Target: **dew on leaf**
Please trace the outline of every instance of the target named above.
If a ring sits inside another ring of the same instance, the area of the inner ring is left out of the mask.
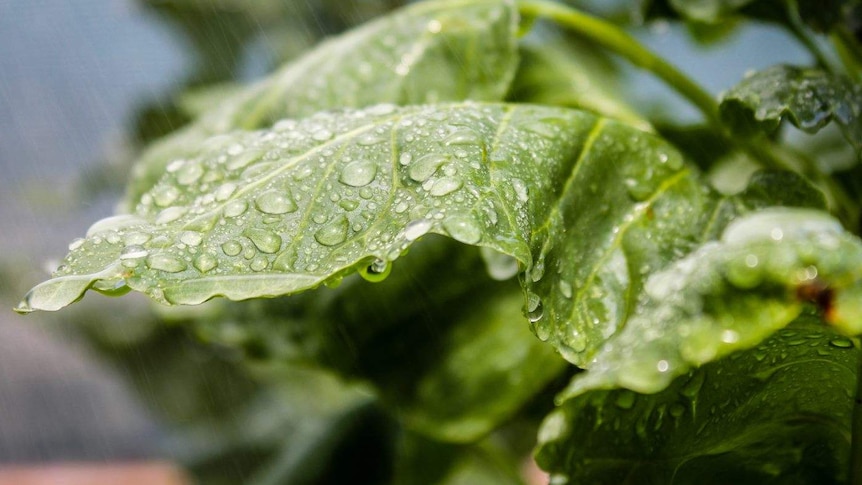
[[[147,267],[151,269],[172,273],[180,272],[186,269],[187,267],[186,263],[176,257],[166,254],[154,254],[147,257],[146,262]]]
[[[464,184],[460,179],[449,177],[443,177],[435,182],[429,191],[432,196],[442,196],[447,195],[459,189]]]
[[[225,217],[233,218],[241,215],[245,213],[248,208],[248,203],[244,200],[236,200],[227,204],[224,209],[224,213]]]
[[[119,259],[123,260],[137,259],[145,257],[150,253],[143,246],[139,245],[129,245],[124,248],[119,255]]]
[[[379,258],[374,260],[371,264],[365,267],[361,268],[359,272],[361,277],[366,280],[372,282],[379,282],[384,280],[391,273],[391,263]]]
[[[412,221],[405,226],[404,231],[404,237],[409,241],[414,241],[428,232],[432,228],[433,222],[426,219],[419,219],[421,220]]]
[[[176,187],[165,185],[159,185],[150,192],[154,203],[160,207],[167,207],[174,203],[179,198],[180,192]]]
[[[375,177],[377,173],[377,165],[369,161],[354,161],[345,166],[340,175],[339,181],[347,185],[354,187],[361,187],[369,184]]]
[[[192,247],[200,245],[202,241],[202,236],[199,232],[191,231],[184,231],[180,236],[180,241],[185,244]]]
[[[479,145],[482,141],[478,134],[474,131],[468,128],[464,128],[455,131],[448,135],[443,141],[444,144],[449,145]]]
[[[203,273],[208,272],[215,268],[218,264],[218,260],[214,256],[210,254],[205,253],[200,255],[194,260],[193,264],[196,269]]]
[[[424,182],[430,178],[442,164],[448,161],[448,158],[444,155],[432,153],[424,156],[418,159],[408,167],[408,174],[411,179],[420,183]]]
[[[243,232],[261,252],[272,254],[277,252],[281,248],[282,240],[281,236],[271,231],[260,229],[251,228]]]
[[[243,248],[241,243],[236,241],[232,240],[226,242],[221,245],[222,251],[228,256],[236,256],[241,253]]]
[[[319,243],[325,246],[335,246],[345,241],[348,229],[348,222],[346,217],[342,216],[332,221],[328,224],[320,228],[314,235],[315,240]]]
[[[189,185],[194,183],[203,175],[204,171],[203,167],[198,163],[184,165],[177,173],[177,182],[181,185]]]
[[[258,256],[253,259],[249,266],[252,270],[257,272],[262,271],[268,267],[269,262],[266,258],[262,256]]]
[[[257,209],[266,214],[278,215],[295,212],[297,209],[297,205],[291,197],[289,192],[272,189],[264,192],[255,199],[255,205]]]
[[[481,228],[476,220],[472,216],[461,214],[457,214],[447,217],[442,224],[444,229],[451,237],[460,242],[467,244],[476,244],[481,240],[482,236]]]
[[[163,210],[156,216],[155,221],[156,224],[168,224],[177,220],[187,213],[188,208],[181,206],[176,206],[174,207],[170,207]]]

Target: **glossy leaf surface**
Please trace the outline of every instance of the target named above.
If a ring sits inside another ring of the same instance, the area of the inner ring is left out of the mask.
[[[321,44],[297,60],[288,64],[263,80],[228,97],[201,115],[197,121],[151,146],[135,166],[133,180],[129,187],[128,204],[133,207],[161,176],[168,164],[174,160],[196,156],[201,150],[231,144],[231,139],[210,138],[238,129],[252,130],[267,127],[281,118],[301,118],[323,110],[345,108],[360,108],[379,103],[414,104],[461,100],[500,101],[504,96],[517,66],[516,35],[518,17],[511,1],[500,0],[424,1],[371,22]]]
[[[760,130],[770,133],[776,130],[783,119],[787,119],[797,127],[809,133],[815,133],[832,121],[840,126],[846,138],[858,151],[862,150],[862,86],[843,78],[834,76],[818,69],[807,69],[784,65],[778,65],[753,74],[735,86],[723,96],[720,107],[722,119],[737,132],[745,134]]]
[[[850,445],[850,422],[859,352],[850,340],[834,333],[810,315],[775,334],[756,347],[710,364],[675,379],[668,388],[658,394],[644,395],[627,390],[593,391],[571,399],[547,417],[539,434],[538,463],[551,472],[555,483],[627,484],[820,483],[840,483],[845,479]]]
[[[842,228],[839,222],[822,212],[803,209],[774,208],[761,211],[735,220],[724,231],[719,241],[706,243],[696,251],[649,278],[637,310],[624,329],[608,340],[597,354],[589,372],[575,378],[559,399],[566,399],[593,389],[626,388],[645,393],[657,392],[667,387],[674,378],[694,368],[737,350],[752,347],[797,317],[808,300],[820,306],[826,319],[838,330],[852,336],[862,332],[862,242]]]

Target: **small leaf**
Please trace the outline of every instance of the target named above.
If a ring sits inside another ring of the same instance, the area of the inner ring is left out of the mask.
[[[711,242],[648,279],[637,310],[624,329],[609,339],[597,354],[588,372],[576,377],[559,398],[567,399],[594,389],[625,388],[644,393],[658,392],[668,386],[674,378],[696,367],[738,350],[753,347],[797,317],[806,302],[812,301],[820,307],[826,320],[838,331],[851,335],[862,334],[862,243],[842,228],[839,222],[822,212],[805,209],[774,208],[747,215],[732,222],[723,233],[720,241]]]
[[[628,390],[592,391],[567,401],[547,417],[539,434],[538,463],[552,474],[552,484],[585,483],[603,485],[690,483],[713,484],[844,483],[850,449],[850,426],[859,351],[850,340],[835,334],[814,318],[805,317],[754,348],[708,364],[674,380],[667,389],[655,395],[641,395]]]
[[[224,147],[232,143],[231,138],[211,138],[238,129],[252,130],[267,127],[281,118],[301,118],[323,110],[349,107],[358,108],[380,103],[413,104],[472,99],[490,101],[502,101],[517,66],[516,36],[517,32],[517,13],[511,0],[468,0],[459,2],[437,1],[419,3],[373,21],[326,42],[257,83],[227,98],[203,114],[197,121],[151,146],[136,163],[126,202],[133,207],[144,193],[155,184],[171,161],[195,156],[202,150]]]
[[[720,109],[723,121],[740,134],[746,135],[756,131],[773,132],[785,117],[797,127],[809,133],[817,132],[827,124],[834,121],[840,126],[846,138],[858,151],[862,151],[862,86],[843,78],[831,75],[819,69],[807,69],[783,65],[778,65],[755,73],[736,85],[722,97]]]

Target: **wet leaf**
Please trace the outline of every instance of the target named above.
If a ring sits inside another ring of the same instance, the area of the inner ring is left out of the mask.
[[[832,121],[840,126],[846,138],[858,151],[862,150],[862,86],[843,78],[831,75],[819,69],[807,69],[784,65],[778,65],[755,73],[739,83],[723,96],[720,107],[722,119],[738,133],[746,135],[759,131],[770,133],[778,128],[782,120],[786,118],[795,126],[809,133],[816,132]]]
[[[554,476],[552,483],[629,484],[666,484],[670,483],[727,484],[844,483],[850,448],[850,425],[859,351],[850,341],[822,325],[817,319],[807,316],[770,337],[755,348],[738,353],[676,378],[667,389],[657,394],[643,395],[627,390],[591,391],[567,401],[547,417],[539,434],[538,463]]]
[[[825,318],[836,330],[849,335],[862,334],[862,242],[843,229],[838,221],[822,212],[805,209],[772,208],[738,218],[725,229],[719,241],[710,242],[666,269],[650,276],[636,311],[624,329],[609,339],[597,354],[588,372],[575,378],[559,399],[567,399],[594,389],[611,389],[621,387],[644,393],[658,392],[668,386],[674,378],[692,369],[738,350],[754,346],[796,318],[809,301],[821,309]]]
[[[264,79],[223,100],[205,112],[191,125],[153,144],[135,165],[132,181],[128,189],[127,204],[132,207],[140,201],[140,197],[156,183],[169,163],[175,160],[196,156],[200,151],[232,143],[230,138],[211,137],[239,129],[251,130],[267,127],[281,118],[301,118],[323,110],[349,107],[358,108],[380,103],[413,104],[467,100],[502,101],[517,66],[516,38],[517,15],[512,2],[504,0],[466,0],[457,2],[440,1],[420,3],[400,10],[327,41]]]
[[[95,223],[86,239],[77,240],[54,278],[34,288],[18,310],[57,309],[76,300],[88,287],[103,292],[122,291],[125,285],[166,304],[197,304],[219,295],[235,300],[291,294],[340,281],[343,276],[358,271],[367,279],[378,280],[388,274],[390,264],[422,236],[432,232],[506,256],[493,261],[489,272],[500,277],[513,276],[520,266],[528,316],[539,339],[552,343],[569,361],[584,367],[605,340],[623,327],[648,276],[718,235],[726,223],[751,205],[744,197],[723,197],[702,184],[671,146],[651,135],[613,121],[570,109],[473,103],[405,108],[381,105],[364,110],[322,114],[300,121],[284,121],[271,130],[232,134],[230,146],[203,151],[199,157],[172,163],[162,181],[143,197],[135,215],[114,217]]]

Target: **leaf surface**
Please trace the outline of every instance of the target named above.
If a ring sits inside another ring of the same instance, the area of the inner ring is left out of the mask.
[[[795,126],[809,133],[816,132],[832,121],[840,126],[847,140],[859,152],[862,148],[862,86],[843,78],[831,75],[819,69],[805,68],[783,65],[777,65],[755,73],[736,85],[721,98],[720,113],[723,121],[737,132],[746,135],[757,131],[774,132],[784,118],[788,119]]]
[[[518,16],[512,2],[504,0],[425,1],[382,17],[323,43],[264,79],[228,97],[204,113],[192,124],[152,145],[136,163],[126,202],[133,207],[144,193],[156,183],[170,162],[197,155],[200,150],[231,144],[231,138],[211,138],[238,129],[252,130],[267,127],[281,118],[302,118],[326,109],[359,108],[379,103],[412,104],[463,100],[498,101],[503,99],[517,66],[516,36]]]
[[[820,307],[825,317],[837,330],[850,335],[862,333],[862,243],[842,228],[839,222],[822,212],[805,209],[773,208],[744,216],[732,222],[723,233],[719,241],[710,242],[667,268],[650,276],[637,310],[624,329],[605,342],[587,373],[575,378],[559,399],[567,399],[593,389],[610,389],[622,387],[645,393],[657,392],[668,386],[674,378],[694,368],[737,350],[752,347],[796,318],[806,302],[812,301]]]
[[[553,474],[553,483],[630,484],[714,484],[843,483],[850,450],[850,425],[859,351],[849,339],[839,336],[809,315],[770,337],[755,348],[706,365],[674,380],[668,388],[658,394],[644,395],[627,390],[591,391],[566,402],[547,417],[539,434],[538,463]]]
[[[624,326],[649,275],[717,236],[729,220],[757,205],[744,197],[723,197],[702,184],[674,149],[659,138],[610,120],[575,110],[522,105],[468,103],[400,108],[384,104],[361,111],[327,112],[301,121],[285,120],[271,130],[233,133],[228,148],[212,148],[193,158],[172,163],[160,183],[143,196],[136,215],[114,217],[94,224],[87,238],[75,241],[54,278],[32,289],[18,310],[57,309],[78,299],[89,287],[105,293],[123,292],[126,286],[166,304],[197,304],[219,295],[236,300],[292,294],[336,281],[358,270],[372,281],[386,275],[390,264],[424,234],[435,233],[515,259],[526,295],[526,312],[539,339],[552,343],[569,361],[585,367],[601,344]],[[514,275],[506,258],[490,266],[491,274]]]

